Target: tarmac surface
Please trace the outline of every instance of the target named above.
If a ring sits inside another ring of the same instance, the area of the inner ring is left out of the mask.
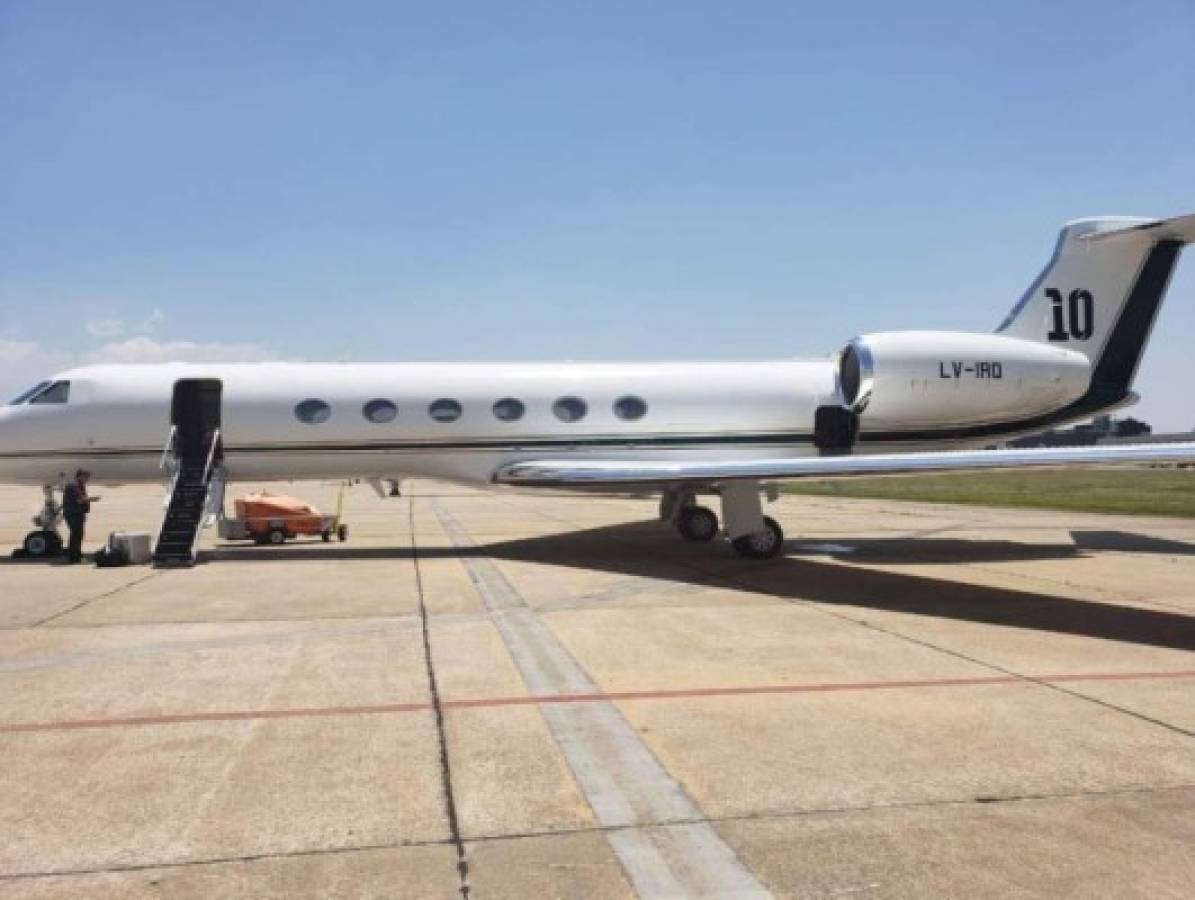
[[[790,532],[785,556],[765,563],[737,559],[726,544],[688,545],[657,521],[652,501],[489,493],[421,481],[386,501],[359,485],[348,494],[348,543],[295,542],[279,548],[224,544],[207,532],[201,564],[191,570],[118,569],[0,560],[0,897],[551,897],[768,896],[819,897],[1190,896],[1195,879],[1195,522],[785,496],[769,510]],[[108,492],[91,517],[89,549],[115,528],[157,532],[161,490],[130,486]],[[16,547],[41,499],[36,490],[0,488],[0,544]],[[306,482],[277,488],[334,509],[336,486]]]

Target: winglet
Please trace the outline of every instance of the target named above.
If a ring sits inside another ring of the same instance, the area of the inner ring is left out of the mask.
[[[1195,214],[1165,219],[1161,219],[1109,230],[1095,231],[1079,236],[1078,240],[1086,242],[1095,242],[1129,236],[1144,236],[1155,241],[1175,241],[1185,244],[1195,242]]]

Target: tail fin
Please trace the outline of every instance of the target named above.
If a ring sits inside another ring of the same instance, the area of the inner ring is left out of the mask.
[[[1008,336],[1051,344],[1084,352],[1092,361],[1093,372],[1091,392],[1114,404],[1127,396],[1183,244],[1195,242],[1195,214],[1173,219],[1095,218],[1069,222],[1060,234],[1053,257],[997,331]]]

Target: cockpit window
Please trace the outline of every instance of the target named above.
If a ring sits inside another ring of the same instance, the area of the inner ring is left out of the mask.
[[[70,381],[56,381],[32,397],[29,402],[33,404],[64,404],[68,402],[70,389]]]
[[[50,385],[50,381],[42,381],[35,386],[25,391],[9,402],[9,405],[16,406],[24,403]]]

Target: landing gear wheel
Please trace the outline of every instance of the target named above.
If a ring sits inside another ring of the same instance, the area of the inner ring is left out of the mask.
[[[347,541],[349,534],[349,530],[347,525],[342,524],[337,527],[337,537],[340,542],[344,542]]]
[[[331,541],[332,537],[332,533],[331,529],[325,529],[321,534],[322,541],[326,543]]]
[[[742,557],[753,559],[766,559],[775,557],[780,553],[783,547],[784,536],[780,525],[773,519],[769,517],[764,517],[764,530],[737,538],[732,541],[733,548]]]
[[[284,543],[286,539],[286,534],[284,530],[280,528],[272,528],[267,535],[267,542],[274,545],[280,545]]]
[[[60,536],[55,531],[39,530],[28,533],[24,539],[23,546],[26,555],[31,558],[44,558],[60,554],[62,549],[62,542]]]
[[[716,514],[707,508],[699,506],[689,506],[681,509],[677,516],[676,527],[683,538],[688,541],[697,542],[709,542],[717,536],[719,529],[719,522]]]

